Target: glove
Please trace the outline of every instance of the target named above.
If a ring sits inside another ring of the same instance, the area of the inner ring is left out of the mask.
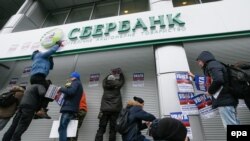
[[[63,46],[63,40],[60,40],[55,43],[59,45],[59,46]]]

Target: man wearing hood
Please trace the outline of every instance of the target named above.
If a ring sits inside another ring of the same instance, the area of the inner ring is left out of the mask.
[[[110,123],[109,141],[116,141],[116,131],[115,129],[116,121],[120,112],[122,108],[122,100],[120,90],[124,83],[124,76],[122,72],[119,79],[116,79],[114,75],[110,74],[103,80],[103,86],[104,92],[102,98],[100,112],[98,116],[99,120],[99,128],[96,135],[95,140],[96,141],[103,141],[103,135],[106,131],[106,127],[109,121]]]
[[[198,56],[197,61],[198,65],[200,66],[206,76],[211,77],[212,81],[212,82],[206,93],[208,95],[212,96],[212,107],[214,108],[218,108],[220,116],[222,120],[224,128],[226,129],[227,125],[238,125],[239,121],[237,117],[236,109],[237,103],[238,105],[238,100],[234,98],[232,94],[230,94],[228,83],[229,83],[227,70],[221,63],[217,61],[213,55],[213,54],[208,51],[204,51]],[[215,96],[216,93],[219,93],[219,96]],[[193,77],[195,75],[191,74],[192,78]]]

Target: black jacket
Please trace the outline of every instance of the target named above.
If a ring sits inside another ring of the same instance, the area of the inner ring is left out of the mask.
[[[180,121],[176,119],[172,118],[164,117],[166,118],[158,119],[154,120],[151,125],[151,128],[150,133],[154,139],[154,140],[169,141],[184,141],[187,135],[187,130],[183,123]]]
[[[208,92],[213,95],[214,94],[223,86],[223,88],[220,93],[216,100],[213,96],[212,98],[212,104],[213,108],[215,108],[223,106],[237,106],[238,102],[238,100],[234,98],[232,94],[230,94],[228,83],[229,83],[228,78],[227,70],[226,69],[220,62],[216,61],[215,57],[209,52],[208,51],[204,51],[198,56],[197,60],[202,60],[200,61],[204,62],[203,70],[205,75],[210,77],[212,78],[212,82],[210,88],[209,86]]]
[[[41,99],[44,98],[45,93],[46,95],[46,91],[45,87],[39,84],[34,84],[28,87],[27,88],[20,103],[20,107],[23,108],[27,108],[35,110],[39,110],[41,103]]]
[[[76,79],[75,80],[74,79],[69,87],[67,87],[61,88],[60,91],[61,92],[65,94],[64,98],[64,102],[61,108],[60,112],[63,113],[67,112],[76,113],[79,111],[79,106],[81,98],[83,91],[83,87],[80,80]]]
[[[103,81],[103,86],[104,92],[102,97],[101,106],[100,110],[106,112],[120,112],[122,108],[122,100],[120,90],[123,85],[125,80],[124,81],[124,76],[121,72],[120,77],[120,79],[118,80],[107,80],[108,75]]]
[[[142,121],[153,121],[155,118],[155,116],[149,113],[148,113],[141,108],[143,107],[137,106],[128,106],[127,108],[129,111],[129,123],[131,124],[135,124],[138,126],[133,126],[127,133],[122,135],[122,137],[123,141],[144,141],[145,138],[146,137],[141,134],[141,130],[146,129],[147,127],[145,123],[142,123]]]

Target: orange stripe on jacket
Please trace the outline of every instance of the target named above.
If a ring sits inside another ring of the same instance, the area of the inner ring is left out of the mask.
[[[87,105],[86,98],[86,94],[87,93],[83,92],[80,102],[79,109],[81,110],[82,109],[86,111],[86,113],[88,108]]]

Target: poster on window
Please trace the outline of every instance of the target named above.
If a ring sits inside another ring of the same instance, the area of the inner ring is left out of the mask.
[[[195,78],[195,86],[198,91],[202,91],[206,92],[211,84],[211,77],[201,76],[196,75]]]
[[[91,87],[95,87],[99,85],[100,75],[99,73],[94,73],[96,74],[90,74],[89,83],[89,85],[87,86]]]
[[[186,128],[187,130],[187,136],[191,139],[193,139],[192,132],[190,124],[188,115],[186,115],[181,112],[172,112],[171,114],[170,112],[170,117],[173,118],[174,118],[182,122]]]
[[[111,73],[115,76],[116,79],[120,79],[120,75],[122,71],[121,68],[113,68],[115,69],[111,69]]]
[[[188,92],[184,93],[182,92],[178,92],[178,96],[181,108],[183,114],[191,115],[196,114],[196,115],[199,114],[198,109],[193,99],[191,98],[194,97],[194,93],[190,93]]]
[[[193,94],[194,90],[192,83],[189,78],[189,76],[187,72],[178,72],[177,74],[176,72],[176,76],[177,84],[178,92],[192,92]]]
[[[17,84],[18,78],[11,78],[10,82],[9,83],[10,86],[15,85]]]
[[[132,83],[133,87],[144,87],[144,73],[133,73],[133,82]]]
[[[207,119],[215,117],[217,114],[218,116],[218,109],[212,109],[212,101],[211,97],[204,94],[199,94],[197,95],[192,98],[194,101],[199,111],[199,113],[202,119]]]
[[[25,67],[21,76],[22,77],[29,77],[31,72],[31,68],[33,67],[29,66],[27,67]]]

